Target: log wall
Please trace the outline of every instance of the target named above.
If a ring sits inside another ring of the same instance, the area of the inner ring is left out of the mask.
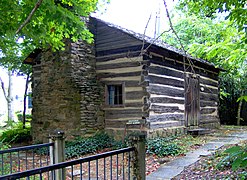
[[[128,58],[126,57],[114,59],[109,61],[107,60],[103,62],[101,61],[96,63],[96,71],[98,78],[105,86],[109,84],[117,84],[121,83],[123,86],[123,92],[124,100],[123,105],[111,106],[105,102],[102,106],[105,113],[105,129],[109,131],[126,131],[127,126],[128,122],[133,120],[137,120],[143,124],[144,126],[145,122],[145,118],[148,114],[143,110],[144,104],[144,98],[147,94],[145,85],[142,84],[141,74],[143,73],[143,64],[142,56]]]
[[[150,61],[150,65],[148,68],[148,75],[147,80],[148,78],[149,84],[147,90],[150,94],[150,101],[151,103],[149,116],[148,120],[150,124],[150,128],[153,129],[165,128],[174,127],[179,127],[184,125],[184,83],[183,72],[177,69],[176,67],[168,66],[167,62],[158,57],[145,57]]]
[[[149,83],[147,90],[150,94],[150,100],[151,104],[149,118],[150,128],[164,128],[178,126],[182,126],[186,125],[185,118],[185,99],[184,92],[185,94],[184,85],[184,70],[183,63],[179,61],[167,53],[164,54],[168,57],[151,55],[145,57],[144,59],[150,61],[150,65],[148,68],[148,75],[147,79]],[[218,93],[218,71],[209,70],[205,67],[198,67],[194,65],[194,70],[197,76],[199,76],[200,90],[200,115],[198,120],[200,126],[210,127],[219,125],[218,106],[219,100]],[[187,67],[187,73],[191,75],[191,69]]]

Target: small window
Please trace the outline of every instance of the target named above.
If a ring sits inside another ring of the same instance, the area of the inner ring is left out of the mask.
[[[122,105],[123,103],[123,88],[122,84],[118,84],[120,85],[107,85],[107,96],[106,103],[109,105]]]

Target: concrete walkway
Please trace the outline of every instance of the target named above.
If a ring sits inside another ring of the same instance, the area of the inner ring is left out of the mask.
[[[224,145],[229,144],[236,144],[243,140],[247,140],[247,132],[243,131],[242,132],[234,133],[223,137],[219,137],[207,143],[196,150],[189,152],[183,157],[178,158],[163,165],[156,171],[152,173],[145,178],[148,180],[169,180],[181,173],[184,169],[186,167],[194,163],[199,160],[201,156],[207,156],[211,154]]]

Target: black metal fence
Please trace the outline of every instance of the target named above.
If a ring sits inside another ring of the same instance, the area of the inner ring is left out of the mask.
[[[49,149],[54,146],[54,143],[48,143],[44,144],[40,144],[20,147],[3,150],[0,150],[0,178],[1,180],[1,176],[10,174],[18,172],[25,171],[32,169],[34,169],[45,166],[49,165],[50,160],[49,155]]]
[[[14,173],[10,175],[0,176],[0,179],[23,179],[21,178],[30,179],[50,179],[54,180],[69,179],[99,179],[120,180],[131,179],[133,172],[131,172],[131,168],[133,160],[133,155],[135,148],[130,146],[129,148],[125,148],[118,150],[111,151],[103,153],[82,158],[78,159],[47,166],[22,172]]]
[[[126,179],[145,179],[145,136],[134,136],[130,142],[131,147],[121,149],[90,156],[64,162],[65,160],[65,140],[63,132],[58,131],[55,135],[50,136],[50,143],[9,149],[0,151],[0,163],[1,169],[0,180],[19,179],[31,179],[33,180],[38,179],[57,180],[78,179],[82,180],[89,179],[125,180]],[[37,150],[41,150],[45,155],[37,155]]]

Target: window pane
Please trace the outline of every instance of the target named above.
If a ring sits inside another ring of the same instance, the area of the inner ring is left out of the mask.
[[[122,86],[123,85],[109,85],[107,86],[108,92],[108,99],[107,101],[109,105],[116,105],[123,104]]]

